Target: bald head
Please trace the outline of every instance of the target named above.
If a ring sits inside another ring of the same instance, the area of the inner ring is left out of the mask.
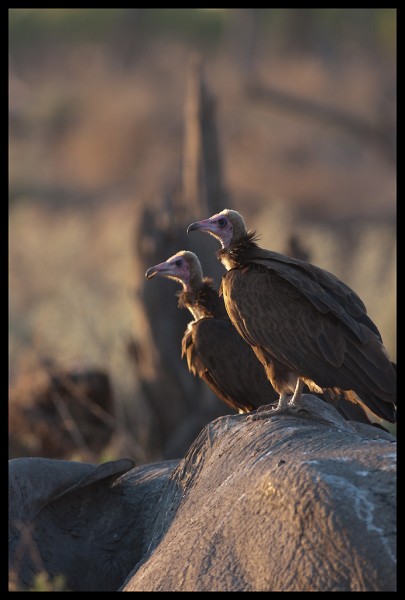
[[[158,276],[172,279],[182,284],[184,289],[189,291],[197,288],[201,286],[203,275],[201,265],[197,256],[192,252],[183,250],[170,257],[164,262],[149,268],[144,275],[148,279]]]
[[[232,244],[244,238],[247,234],[247,229],[243,217],[237,211],[229,209],[224,209],[219,213],[214,215],[208,219],[193,223],[188,227],[187,232],[195,230],[200,230],[208,233],[220,241],[223,248],[227,248]]]

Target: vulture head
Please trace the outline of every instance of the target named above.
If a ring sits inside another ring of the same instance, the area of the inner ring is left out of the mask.
[[[187,230],[187,233],[194,230],[200,230],[208,233],[219,240],[223,248],[227,248],[232,244],[246,237],[247,231],[245,223],[243,218],[237,211],[229,209],[225,209],[219,213],[214,215],[208,219],[203,220],[190,224]]]
[[[151,267],[146,271],[145,276],[148,280],[155,276],[165,277],[180,282],[185,290],[189,291],[197,288],[201,285],[203,277],[201,265],[199,259],[193,252],[187,251],[180,251],[171,257],[166,261]]]

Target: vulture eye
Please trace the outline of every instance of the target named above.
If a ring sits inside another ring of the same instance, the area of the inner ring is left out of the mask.
[[[218,224],[221,228],[225,227],[225,226],[227,222],[228,221],[224,218],[219,218],[217,224],[218,222]]]
[[[174,264],[179,267],[182,265],[182,261],[181,259],[177,259]]]

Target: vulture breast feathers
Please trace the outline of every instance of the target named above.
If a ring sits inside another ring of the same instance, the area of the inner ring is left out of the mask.
[[[200,229],[213,235],[221,241],[222,249],[217,254],[227,270],[222,280],[221,288],[227,313],[239,333],[251,346],[266,369],[268,377],[280,396],[294,389],[293,381],[300,379],[313,390],[334,392],[347,391],[356,395],[376,416],[392,421],[396,421],[396,370],[383,345],[378,329],[368,316],[365,305],[354,291],[332,274],[309,263],[260,248],[256,242],[254,232],[247,232],[243,218],[235,211],[226,209],[213,217],[190,225],[189,230]]]

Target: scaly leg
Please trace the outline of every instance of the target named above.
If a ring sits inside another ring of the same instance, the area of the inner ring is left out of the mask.
[[[289,403],[287,411],[289,411],[292,413],[306,413],[310,414],[310,410],[302,406],[301,402],[302,400],[302,393],[304,386],[304,382],[298,377],[295,390],[293,395]]]
[[[304,382],[298,377],[294,393],[290,401],[286,401],[288,397],[286,393],[280,394],[277,407],[270,409],[267,407],[262,407],[253,415],[248,418],[253,421],[254,421],[278,414],[286,414],[309,413],[310,411],[305,408],[301,407],[301,401]],[[261,414],[257,414],[260,410]]]
[[[301,403],[302,393],[304,385],[304,382],[299,378],[298,377],[294,393],[289,403],[291,407],[293,407],[297,409],[300,408]]]
[[[280,394],[277,407],[276,407],[272,409],[273,415],[275,412],[280,413],[285,412],[288,406],[287,400],[287,396],[288,397],[286,393],[281,393],[283,394]]]

